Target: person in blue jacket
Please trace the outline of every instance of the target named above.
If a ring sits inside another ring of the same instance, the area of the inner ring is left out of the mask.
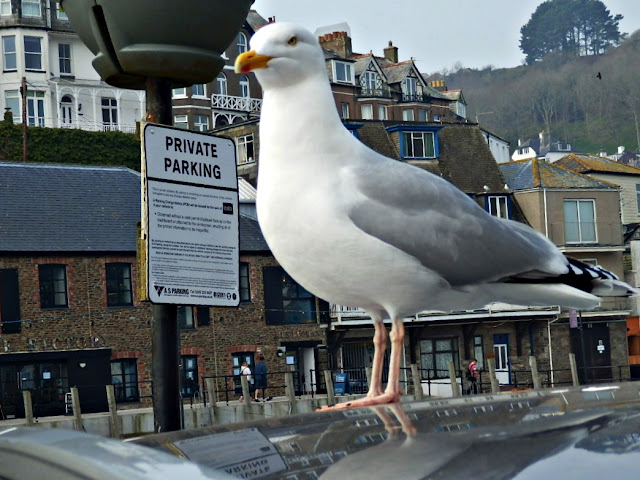
[[[262,390],[262,399],[268,401],[272,399],[272,397],[266,397],[267,385],[267,368],[264,356],[260,354],[259,361],[255,367],[254,373],[255,381],[255,395],[254,400],[258,402],[258,394],[259,390]]]

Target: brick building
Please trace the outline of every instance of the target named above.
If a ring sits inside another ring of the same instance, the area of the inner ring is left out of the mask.
[[[140,217],[140,175],[125,168],[0,163],[0,394],[0,403],[4,417],[23,415],[21,390],[31,390],[36,416],[64,413],[64,396],[72,385],[79,388],[83,412],[100,411],[106,408],[105,384],[113,383],[121,406],[147,404],[151,389],[151,305],[135,299],[138,275],[136,257],[136,227]],[[240,278],[241,305],[237,308],[177,307],[181,329],[182,387],[183,396],[199,395],[203,377],[237,374],[237,365],[246,358],[253,364],[259,352],[265,356],[271,372],[284,371],[289,364],[304,372],[323,366],[324,330],[318,327],[321,308],[317,299],[298,286],[281,269],[269,251],[255,219],[251,202],[256,194],[249,185],[242,183],[240,223]],[[236,399],[232,378],[218,381],[217,388]],[[299,389],[312,389],[309,373],[303,380],[301,372]],[[283,385],[284,381],[273,375],[272,384]]]

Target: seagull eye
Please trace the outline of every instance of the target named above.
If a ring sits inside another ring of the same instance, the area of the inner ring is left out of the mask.
[[[296,36],[292,36],[287,42],[287,44],[291,46],[295,46],[297,44],[298,40]]]

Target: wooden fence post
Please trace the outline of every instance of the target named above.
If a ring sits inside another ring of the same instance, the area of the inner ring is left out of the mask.
[[[575,355],[574,353],[569,353],[569,359],[571,371],[573,386],[579,386],[580,384],[578,374],[577,365]]]
[[[333,373],[329,370],[325,370],[323,371],[327,392],[327,401],[329,406],[337,404],[336,403],[333,383]]]
[[[423,400],[424,396],[420,374],[419,369],[417,364],[411,364],[411,372],[414,390],[414,400]]]
[[[34,425],[34,421],[33,408],[32,402],[31,391],[27,390],[23,390],[23,399],[25,414],[26,426],[30,426]]]
[[[489,375],[491,386],[491,391],[493,395],[499,393],[499,384],[496,375],[495,371],[494,358],[487,358],[487,364],[489,371]]]
[[[83,430],[83,426],[80,406],[80,402],[79,395],[77,387],[71,387],[72,406],[73,410],[74,422],[73,420],[74,429],[81,431]]]
[[[539,374],[537,367],[537,361],[535,356],[529,356],[529,361],[531,369],[532,378],[533,384],[533,390],[541,390],[542,386]]]
[[[297,401],[295,395],[295,387],[293,375],[293,372],[285,372],[285,384],[286,394],[290,403],[291,407],[291,414],[297,413]]]
[[[455,397],[459,397],[461,394],[459,386],[457,380],[457,378],[455,370],[455,365],[453,361],[449,361],[449,373],[452,391],[452,396]]]
[[[116,401],[114,385],[113,384],[106,385],[106,390],[108,405],[111,437],[118,439],[121,438],[122,431],[119,418],[117,412],[117,405]]]

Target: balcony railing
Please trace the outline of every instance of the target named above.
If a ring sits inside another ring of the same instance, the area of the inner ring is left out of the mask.
[[[241,97],[217,94],[212,94],[211,98],[212,102],[212,108],[245,112],[256,113],[260,112],[262,100],[261,99],[246,97]]]
[[[403,102],[414,103],[418,102],[421,103],[427,102],[428,96],[421,94],[408,94],[404,93],[403,92],[401,101]]]
[[[125,133],[132,133],[132,134],[136,132],[136,125],[126,124],[105,124],[101,123],[81,122],[77,122],[75,123],[67,123],[60,125],[60,128],[71,129],[79,129],[87,131],[119,131]]]
[[[359,95],[361,97],[369,97],[369,98],[373,97],[390,98],[392,93],[388,87],[384,88],[371,88],[361,87]]]

